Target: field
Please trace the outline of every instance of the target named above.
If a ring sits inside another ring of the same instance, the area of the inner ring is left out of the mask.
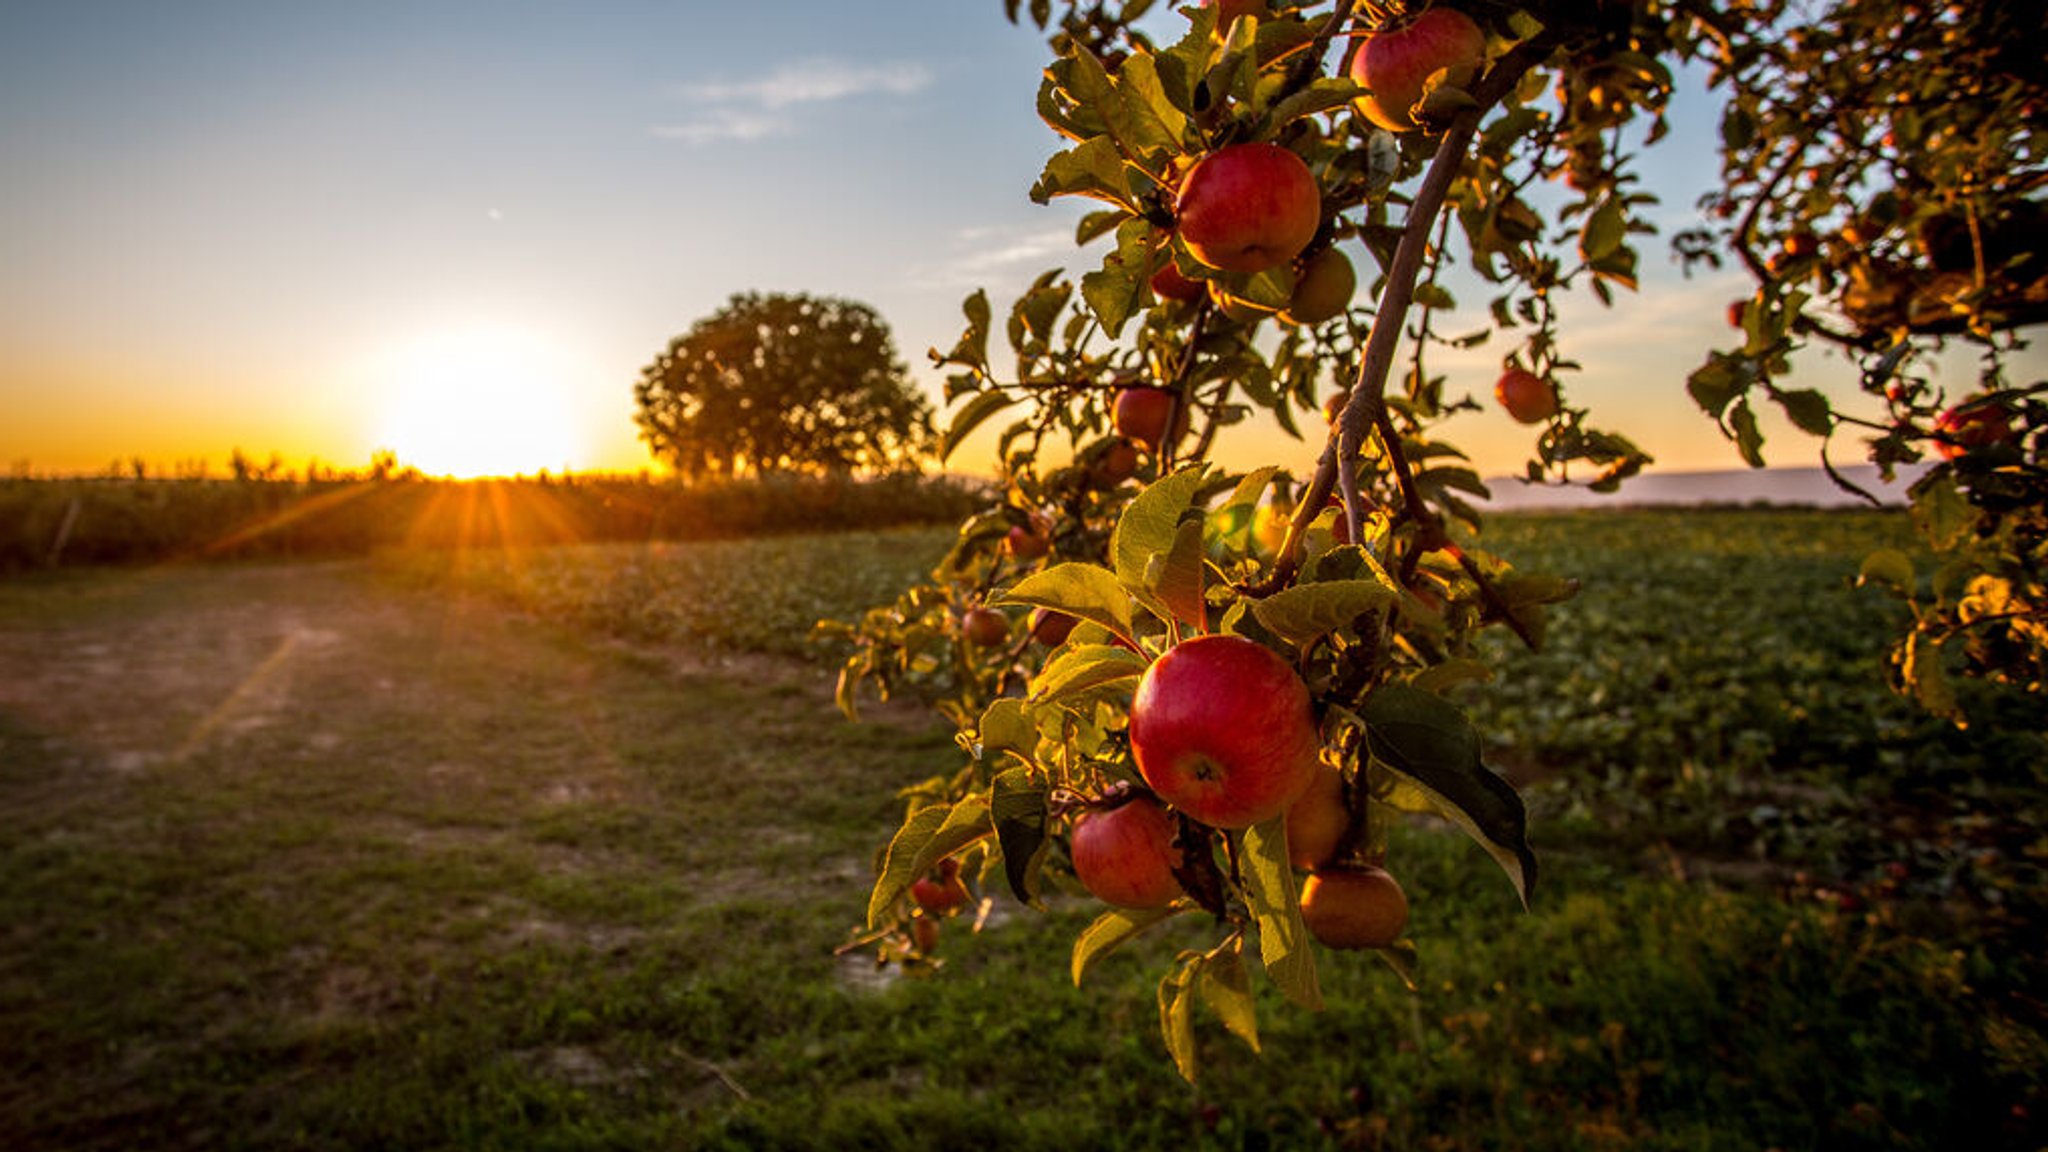
[[[1182,1084],[1159,1048],[1153,982],[1184,939],[1162,932],[1070,986],[1065,949],[1092,909],[1071,896],[1039,914],[999,899],[982,933],[949,923],[939,972],[917,979],[835,951],[860,915],[876,849],[899,814],[892,790],[958,764],[948,731],[908,701],[844,723],[808,624],[881,600],[939,554],[947,534],[933,531],[30,574],[0,584],[0,1035],[0,1147],[1463,1148],[2038,1148],[2047,1140],[2048,982],[2041,958],[2044,752],[2038,735],[1993,722],[1957,734],[1890,698],[1878,675],[1885,602],[1848,587],[1863,549],[1904,536],[1884,515],[1723,512],[1504,517],[1488,528],[1504,552],[1586,577],[1585,595],[1556,614],[1544,652],[1514,655],[1465,701],[1530,794],[1544,875],[1529,913],[1461,836],[1415,826],[1392,846],[1413,900],[1423,976],[1412,994],[1376,959],[1340,956],[1324,964],[1330,1010],[1310,1017],[1262,989],[1263,1055],[1203,1023],[1201,1084]],[[765,590],[765,615],[733,608]]]

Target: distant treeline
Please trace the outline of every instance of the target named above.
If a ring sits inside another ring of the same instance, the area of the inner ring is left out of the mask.
[[[0,572],[64,565],[147,563],[176,559],[349,556],[388,548],[517,547],[579,542],[714,538],[956,522],[990,499],[982,483],[958,478],[898,476],[871,479],[788,477],[691,485],[646,477],[565,476],[493,481],[439,481],[402,473],[287,478],[271,474],[235,478],[21,478],[0,480]]]

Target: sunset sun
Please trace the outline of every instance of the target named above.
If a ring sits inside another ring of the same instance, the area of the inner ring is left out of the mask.
[[[403,462],[431,475],[464,478],[513,475],[573,468],[582,454],[570,383],[559,354],[537,335],[511,329],[484,328],[451,332],[424,339],[396,354],[390,375],[378,440]]]

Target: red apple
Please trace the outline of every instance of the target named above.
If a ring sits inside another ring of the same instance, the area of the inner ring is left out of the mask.
[[[1303,885],[1300,904],[1304,922],[1312,936],[1329,948],[1345,950],[1389,947],[1400,938],[1408,917],[1407,900],[1398,883],[1383,868],[1364,866],[1316,872]]]
[[[1064,643],[1078,622],[1074,616],[1048,608],[1040,607],[1033,610],[1029,618],[1029,629],[1034,639],[1048,647],[1057,647]]]
[[[933,876],[921,877],[911,885],[910,892],[913,899],[926,913],[933,915],[943,914],[961,906],[968,902],[970,895],[958,877],[956,864],[953,874],[948,877]]]
[[[924,916],[918,916],[911,921],[911,930],[918,955],[930,955],[935,951],[940,935],[940,926],[937,920]]]
[[[1730,326],[1737,329],[1742,329],[1744,325],[1745,312],[1748,302],[1744,300],[1736,300],[1730,302],[1727,308],[1727,319]]]
[[[1183,887],[1173,874],[1181,856],[1174,844],[1174,823],[1168,810],[1152,798],[1142,796],[1114,808],[1087,812],[1077,819],[1071,832],[1070,847],[1075,876],[1092,894],[1110,904],[1135,908],[1163,907],[1182,895]]]
[[[1334,858],[1350,828],[1351,818],[1345,799],[1343,776],[1337,769],[1325,763],[1320,763],[1307,790],[1288,808],[1286,822],[1290,861],[1297,870],[1308,871],[1321,867]]]
[[[1010,557],[1022,561],[1037,560],[1050,552],[1050,537],[1037,525],[1014,525],[1006,534],[1002,547]]]
[[[1512,367],[1504,372],[1497,382],[1495,392],[1500,405],[1517,421],[1526,424],[1535,424],[1549,419],[1557,413],[1558,405],[1555,390],[1548,381],[1522,368]]]
[[[1182,274],[1169,256],[1150,277],[1150,288],[1159,298],[1187,302],[1201,299],[1207,288],[1202,281],[1192,279]]]
[[[1239,17],[1252,16],[1264,21],[1270,14],[1266,0],[1203,0],[1204,6],[1218,9],[1216,31],[1219,36],[1227,36],[1231,27]]]
[[[1281,313],[1281,319],[1296,325],[1313,326],[1339,316],[1349,307],[1356,288],[1356,272],[1350,260],[1334,246],[1317,254],[1302,271],[1288,305]]]
[[[1976,403],[1970,406],[1960,405],[1949,408],[1937,416],[1935,424],[1935,447],[1944,459],[1952,460],[1975,449],[2010,440],[2014,435],[2008,412],[2000,404]]]
[[[1306,686],[1284,659],[1259,643],[1227,633],[1186,640],[1156,659],[1141,678],[1130,709],[1128,734],[1134,759],[1144,780],[1164,801],[1202,823],[1221,828],[1243,828],[1281,814],[1309,787],[1319,761],[1320,736]]]
[[[976,607],[963,614],[961,621],[962,633],[970,643],[983,647],[991,647],[1003,644],[1009,639],[1009,621],[1000,611],[986,607]]]
[[[1483,59],[1486,36],[1467,15],[1442,5],[1429,8],[1408,21],[1383,27],[1366,37],[1353,59],[1351,77],[1370,92],[1355,102],[1362,113],[1374,123],[1395,133],[1416,129],[1411,110],[1422,98],[1426,80],[1439,70],[1449,70],[1445,81],[1458,87],[1469,83]]]
[[[1135,475],[1139,464],[1139,454],[1136,445],[1128,439],[1119,438],[1096,457],[1088,475],[1096,487],[1107,489],[1114,488]]]
[[[1175,441],[1185,435],[1190,425],[1189,409],[1172,390],[1146,386],[1123,388],[1114,399],[1113,424],[1120,435],[1142,443],[1156,453],[1159,449],[1170,418],[1173,418]]]
[[[1227,146],[1200,159],[1183,179],[1178,192],[1175,210],[1177,230],[1191,255],[1206,266],[1227,271],[1254,273],[1291,261],[1315,236],[1322,218],[1321,192],[1306,163],[1292,151],[1267,142]]]

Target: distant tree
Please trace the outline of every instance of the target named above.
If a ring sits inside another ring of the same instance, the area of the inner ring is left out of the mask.
[[[741,293],[674,341],[644,369],[635,387],[637,425],[654,455],[688,477],[804,472],[871,472],[915,470],[933,442],[931,407],[897,359],[888,326],[872,308],[850,300],[803,295]]]

